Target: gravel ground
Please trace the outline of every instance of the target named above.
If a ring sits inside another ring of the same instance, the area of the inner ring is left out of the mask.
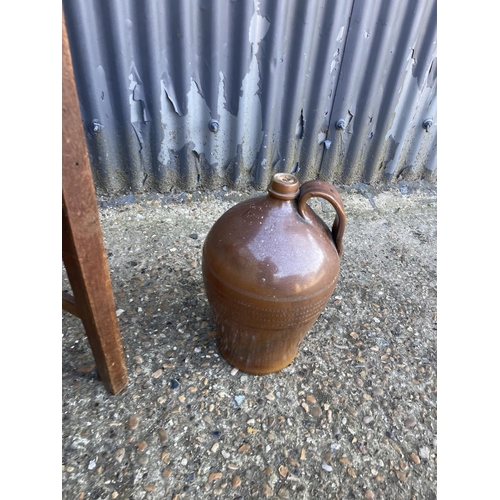
[[[201,250],[205,238],[215,220],[238,201],[260,194],[230,192],[128,196],[117,200],[99,198],[101,219],[130,381],[124,392],[114,397],[105,391],[96,374],[93,358],[80,321],[63,311],[62,368],[62,498],[67,499],[263,499],[435,499],[437,490],[436,247],[436,187],[426,183],[403,183],[379,190],[363,185],[340,188],[348,217],[339,282],[330,302],[301,345],[298,356],[290,366],[276,374],[255,377],[236,370],[217,354],[213,319],[206,300],[201,273]],[[329,225],[334,220],[331,206],[316,200],[311,204]],[[70,289],[63,269],[63,289]]]

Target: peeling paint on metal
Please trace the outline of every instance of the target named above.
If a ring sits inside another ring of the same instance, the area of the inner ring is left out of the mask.
[[[338,48],[335,56],[330,65],[330,74],[335,70],[337,70],[340,60],[340,51]]]
[[[339,31],[336,39],[338,43],[339,42],[343,40],[342,39],[344,31],[345,26],[341,26],[340,30]]]
[[[385,135],[386,140],[391,136],[395,136],[400,128],[399,120],[406,119],[405,112],[408,108],[407,103],[407,96],[416,95],[418,90],[418,84],[412,73],[412,67],[415,65],[414,52],[413,48],[409,50],[409,54],[406,60],[407,62],[404,72],[403,80],[397,91],[398,97],[399,95],[393,114],[393,121]]]
[[[259,14],[259,0],[254,0],[254,7],[255,11],[253,15],[250,23],[249,32],[249,41],[252,45],[252,50],[253,54],[257,54],[259,48],[259,44],[265,36],[269,29],[270,25],[269,21],[264,17]]]
[[[241,83],[238,109],[239,116],[234,116],[228,109],[224,96],[225,75],[219,71],[217,110],[219,129],[216,135],[211,134],[208,128],[208,123],[212,118],[211,113],[198,84],[191,77],[191,86],[186,98],[187,106],[187,114],[180,120],[171,113],[172,107],[176,114],[180,116],[178,107],[167,91],[164,82],[161,83],[161,114],[164,134],[158,158],[161,164],[167,165],[170,159],[171,153],[182,140],[193,144],[193,148],[199,156],[203,153],[210,158],[211,163],[219,166],[218,176],[223,177],[222,165],[226,164],[226,159],[240,156],[240,161],[247,170],[252,166],[262,141],[262,120],[261,105],[258,93],[259,89],[259,75],[257,57],[260,43],[269,29],[269,22],[258,13],[258,2],[253,2],[256,9],[251,19],[248,31],[248,40],[251,45],[252,57],[248,71]],[[172,106],[167,106],[165,95],[169,100]]]
[[[142,82],[138,74],[135,64],[132,63],[131,71],[129,77],[130,82],[129,87],[130,93],[129,97],[130,111],[130,120],[137,136],[139,143],[139,151],[142,151],[144,140],[143,138],[144,126],[149,120],[144,95],[142,89]]]

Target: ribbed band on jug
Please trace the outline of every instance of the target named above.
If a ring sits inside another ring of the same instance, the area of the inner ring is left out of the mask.
[[[296,176],[292,174],[284,173],[278,173],[274,174],[272,180],[268,189],[269,194],[274,197],[283,200],[290,200],[294,199],[298,196],[299,192],[299,182]]]

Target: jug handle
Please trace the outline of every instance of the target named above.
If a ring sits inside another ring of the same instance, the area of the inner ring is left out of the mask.
[[[325,199],[332,204],[336,211],[336,216],[333,224],[332,231],[333,240],[340,259],[343,251],[342,240],[346,224],[346,218],[342,198],[336,189],[329,182],[318,180],[312,180],[304,183],[300,188],[298,200],[298,212],[305,219],[305,212],[306,202],[312,197],[320,197]]]

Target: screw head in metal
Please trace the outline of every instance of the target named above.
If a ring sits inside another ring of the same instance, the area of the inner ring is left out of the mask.
[[[433,124],[433,120],[429,118],[427,119],[425,119],[422,123],[422,127],[428,132],[430,128],[431,128]]]
[[[90,127],[92,132],[97,133],[103,128],[103,125],[99,123],[100,122],[96,119],[95,119],[91,121]]]
[[[335,124],[336,129],[339,130],[345,130],[345,121],[343,119],[339,119]]]
[[[209,123],[209,125],[208,126],[210,131],[215,133],[216,132],[219,130],[219,124],[217,120],[213,120],[213,118]]]

